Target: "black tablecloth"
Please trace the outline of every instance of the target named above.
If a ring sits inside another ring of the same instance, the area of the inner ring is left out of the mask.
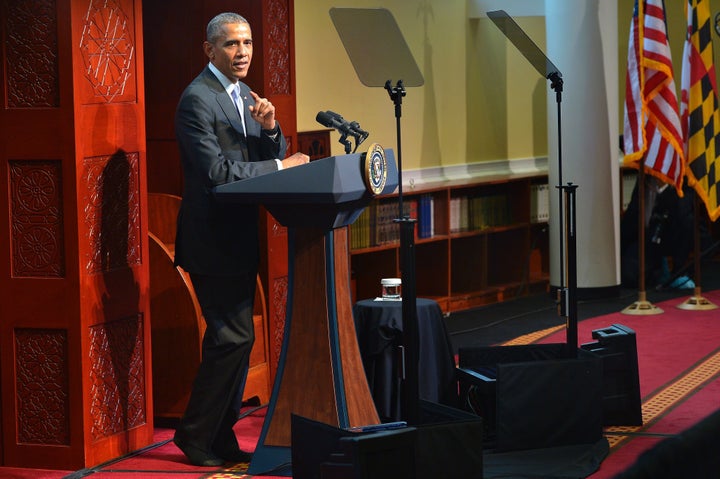
[[[396,421],[402,419],[401,402],[401,380],[399,372],[400,361],[398,348],[402,343],[403,322],[401,301],[387,301],[368,299],[357,302],[353,307],[353,313],[360,351],[371,392],[380,418],[384,421]],[[417,298],[417,305],[419,348],[418,381],[420,399],[455,406],[457,401],[457,387],[455,373],[455,363],[452,348],[439,305],[431,299]]]

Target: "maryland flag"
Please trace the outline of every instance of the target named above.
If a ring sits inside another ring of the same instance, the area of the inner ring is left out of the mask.
[[[714,222],[720,215],[720,206],[718,202],[718,182],[720,178],[720,115],[713,58],[712,35],[709,0],[689,0],[686,4],[687,32],[683,55],[681,86],[681,116],[684,134],[688,184],[694,189],[705,204],[710,217]]]
[[[684,158],[682,132],[666,26],[663,0],[636,0],[630,34],[626,83],[624,122],[624,166],[638,168],[642,160],[646,172],[675,187],[678,195],[682,197],[682,184],[684,177]]]

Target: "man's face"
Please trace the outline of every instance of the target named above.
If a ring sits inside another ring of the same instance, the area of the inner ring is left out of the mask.
[[[224,24],[223,29],[224,34],[213,43],[204,42],[205,53],[209,56],[211,62],[227,77],[234,82],[247,76],[253,53],[252,34],[249,24],[245,23]]]

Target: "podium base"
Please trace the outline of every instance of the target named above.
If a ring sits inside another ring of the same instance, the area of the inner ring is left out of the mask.
[[[414,477],[420,479],[434,479],[440,477],[459,477],[471,479],[483,479],[482,420],[475,415],[439,404],[420,400],[421,423],[412,427],[404,427],[377,432],[352,432],[298,416],[292,417],[292,478],[297,479],[393,479],[400,477]]]
[[[297,415],[342,428],[346,428],[380,423],[363,367],[353,320],[349,283],[349,260],[347,227],[327,231],[313,228],[289,228],[289,256],[292,260],[289,272],[291,288],[289,293],[284,335],[275,381],[267,413],[248,473],[254,475],[267,474],[282,475],[277,472],[290,464],[291,429],[291,416]]]

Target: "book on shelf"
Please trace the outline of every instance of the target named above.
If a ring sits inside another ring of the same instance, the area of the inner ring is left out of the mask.
[[[475,220],[474,216],[477,209],[476,202],[477,204],[477,198],[466,195],[451,197],[450,210],[450,232],[453,233],[467,232],[475,229]]]
[[[484,210],[484,204],[483,197],[479,196],[476,196],[470,199],[469,209],[470,221],[470,226],[471,230],[476,231],[482,230],[487,227],[486,214]]]
[[[530,198],[531,203],[530,206],[530,217],[531,223],[538,223],[547,222],[549,219],[549,185],[545,183],[546,184],[535,184],[531,185]]]
[[[391,241],[389,237],[390,235],[389,220],[390,216],[391,206],[387,201],[381,201],[375,205],[376,209],[376,222],[374,232],[374,238],[371,246],[382,245]]]
[[[459,231],[464,233],[470,229],[469,206],[469,197],[465,196],[460,197],[459,214],[460,212]]]
[[[404,209],[406,213],[410,219],[415,220],[413,225],[414,235],[414,239],[417,240],[419,236],[418,213],[418,203],[417,199],[413,198],[404,203]]]
[[[434,234],[434,202],[432,194],[422,194],[418,201],[418,238],[431,238]]]
[[[356,220],[350,227],[350,245],[351,249],[357,249],[366,248],[371,246],[371,232],[374,228],[375,209],[372,204],[365,208]]]
[[[450,200],[450,212],[449,227],[451,233],[456,233],[460,231],[460,197],[452,197]]]

